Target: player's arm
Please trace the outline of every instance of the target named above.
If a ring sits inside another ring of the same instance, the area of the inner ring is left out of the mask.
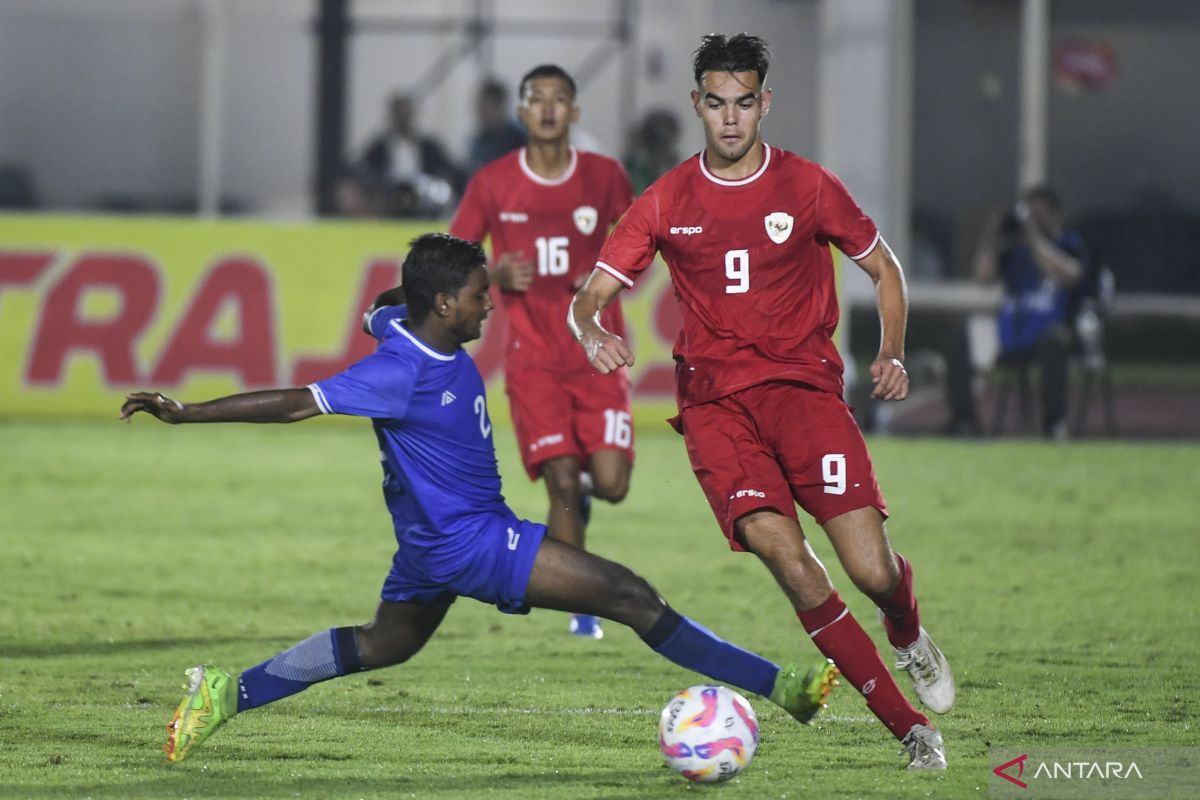
[[[505,252],[499,256],[489,274],[489,280],[505,291],[524,292],[528,290],[534,280],[535,270],[533,262],[527,258],[520,252]]]
[[[615,277],[603,270],[596,268],[574,297],[569,307],[567,323],[576,339],[583,348],[590,363],[602,374],[607,374],[626,365],[631,366],[635,363],[633,353],[623,339],[605,330],[600,322],[600,313],[617,295],[623,286]]]
[[[375,300],[363,315],[362,329],[364,333],[376,338],[376,333],[372,330],[371,323],[373,315],[378,309],[404,305],[406,301],[402,286],[396,286],[379,294]]]
[[[878,355],[871,365],[872,380],[875,385],[871,397],[884,400],[902,400],[907,397],[909,386],[908,377],[903,365],[908,303],[907,288],[902,268],[887,243],[880,237],[875,247],[857,262],[875,283],[877,304],[881,326],[881,342]]]
[[[1080,260],[1059,246],[1036,225],[1031,217],[1026,203],[1022,202],[1017,204],[1017,215],[1029,244],[1036,264],[1043,275],[1049,278],[1061,287],[1072,287],[1083,277],[1084,267]]]
[[[184,404],[158,393],[139,392],[128,395],[120,410],[120,418],[129,422],[133,414],[142,411],[170,424],[220,422],[286,423],[303,420],[322,413],[311,391],[305,388],[258,391],[233,395],[199,403]]]
[[[482,243],[488,236],[498,211],[489,195],[488,173],[480,172],[471,179],[448,230],[454,236],[468,240]],[[493,253],[494,261],[489,270],[489,282],[504,291],[525,292],[533,282],[535,270],[534,264],[520,252]],[[492,245],[494,250],[495,240],[493,236]]]

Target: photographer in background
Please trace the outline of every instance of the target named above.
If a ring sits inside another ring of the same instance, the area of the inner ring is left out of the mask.
[[[402,217],[432,218],[444,215],[465,185],[465,176],[449,157],[437,138],[419,133],[416,126],[416,111],[413,98],[404,93],[395,93],[389,99],[387,107],[387,128],[369,142],[358,162],[343,179],[338,187],[339,207],[342,213],[353,216]]]
[[[1041,413],[1042,432],[1047,438],[1065,439],[1068,372],[1068,360],[1074,345],[1073,322],[1079,306],[1080,292],[1089,271],[1086,245],[1078,232],[1064,228],[1062,205],[1056,192],[1046,184],[1028,190],[1009,213],[996,213],[986,225],[974,258],[976,278],[985,283],[1002,280],[1005,298],[998,314],[999,363],[1024,368],[1035,361],[1040,370]]]

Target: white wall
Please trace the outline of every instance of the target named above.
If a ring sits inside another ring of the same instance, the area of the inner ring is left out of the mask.
[[[197,184],[203,0],[6,0],[0,4],[0,161],[16,161],[31,166],[43,201],[52,207],[85,208],[104,196],[123,196],[159,204],[194,196]],[[616,20],[617,0],[492,0],[482,5],[500,20],[501,30],[480,52],[468,54],[441,78],[414,85],[430,63],[461,40],[461,34],[404,31],[403,20],[463,18],[474,12],[475,0],[359,0],[351,5],[357,19],[391,21],[387,31],[364,30],[351,44],[346,146],[355,152],[381,125],[384,99],[395,89],[411,90],[419,101],[420,127],[442,136],[451,153],[462,154],[473,125],[473,92],[480,78],[491,73],[512,84],[535,63],[554,62],[576,71],[592,53],[615,47],[600,32],[587,37],[541,36],[531,29],[545,20],[592,21],[602,26]],[[619,154],[627,127],[649,106],[667,106],[677,111],[684,123],[683,153],[693,152],[703,144],[699,126],[690,116],[691,54],[703,32],[749,30],[771,42],[775,60],[769,81],[776,90],[776,109],[766,123],[767,140],[809,154],[815,147],[816,49],[814,1],[743,0],[735,6],[713,0],[643,0],[635,5],[635,41],[625,54],[616,53],[581,91],[582,127],[608,152]],[[292,0],[210,0],[222,4],[225,42],[221,98],[221,193],[266,213],[303,213],[308,207],[312,171],[316,60],[312,20],[316,4]]]
[[[60,0],[11,0],[0,7],[0,160],[23,162],[33,168],[42,199],[57,206],[81,206],[108,192],[152,193],[160,196],[190,192],[195,168],[194,145],[197,88],[195,75],[197,19],[186,0],[129,0],[90,4]]]

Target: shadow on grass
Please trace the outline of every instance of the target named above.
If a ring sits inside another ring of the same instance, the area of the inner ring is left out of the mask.
[[[31,785],[0,786],[0,792],[15,792],[16,796],[32,798],[87,797],[96,798],[152,798],[175,797],[265,798],[400,797],[478,797],[482,796],[602,798],[643,798],[655,795],[675,795],[683,783],[665,770],[617,770],[584,774],[533,772],[479,773],[472,775],[423,776],[419,778],[403,776],[364,779],[360,777],[281,777],[277,780],[262,777],[260,773],[229,773],[210,775],[174,768],[178,773],[168,778],[109,785],[93,782],[66,782]]]
[[[286,636],[271,636],[257,635],[227,636],[146,639],[128,640],[102,640],[48,643],[13,642],[0,640],[0,654],[8,658],[52,658],[64,656],[100,656],[116,654],[128,654],[173,648],[206,648],[237,643],[253,643],[269,647],[276,647],[293,640]]]

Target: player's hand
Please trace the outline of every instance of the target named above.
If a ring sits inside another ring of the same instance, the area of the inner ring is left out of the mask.
[[[620,337],[604,331],[584,333],[580,340],[590,364],[601,374],[608,374],[618,369],[622,366],[632,366],[634,362],[634,355],[624,340]]]
[[[534,280],[534,266],[532,262],[523,258],[519,253],[508,252],[501,255],[492,273],[492,280],[502,289],[508,291],[524,292],[528,290]]]
[[[120,418],[128,423],[133,414],[139,411],[145,412],[165,422],[176,425],[182,421],[183,404],[159,393],[137,392],[127,396],[120,412]]]
[[[907,373],[900,359],[887,357],[880,357],[873,362],[870,369],[873,383],[875,387],[871,394],[872,398],[884,400],[902,400],[907,397],[909,388],[909,381]]]

